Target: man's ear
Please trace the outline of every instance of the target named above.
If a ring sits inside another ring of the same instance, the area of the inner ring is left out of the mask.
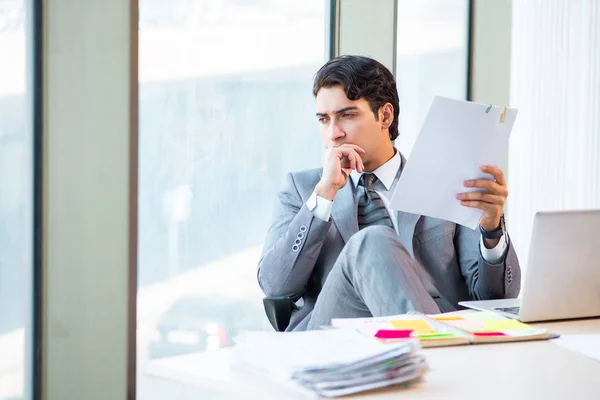
[[[391,125],[394,119],[394,110],[392,104],[388,102],[388,103],[384,104],[380,109],[380,115],[383,129],[388,129]]]

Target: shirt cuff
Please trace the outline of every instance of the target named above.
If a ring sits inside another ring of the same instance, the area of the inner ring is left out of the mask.
[[[307,199],[306,205],[309,210],[311,210],[314,216],[324,221],[329,221],[333,204],[333,201],[318,196],[314,191],[308,200]]]
[[[505,236],[506,235],[502,235],[498,243],[495,247],[490,249],[486,248],[484,244],[483,237],[480,237],[480,247],[482,256],[485,261],[490,264],[498,264],[502,259],[504,255],[507,248],[507,242]]]

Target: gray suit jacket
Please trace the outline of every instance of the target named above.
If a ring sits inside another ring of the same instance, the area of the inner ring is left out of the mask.
[[[288,174],[286,186],[280,193],[273,221],[267,235],[257,271],[259,285],[267,296],[286,296],[296,300],[302,297],[305,304],[293,313],[288,330],[305,327],[327,277],[345,244],[358,229],[355,200],[352,181],[338,191],[334,200],[330,221],[324,221],[314,216],[305,204],[321,177],[322,168]],[[400,240],[409,252],[423,265],[440,297],[436,302],[443,312],[456,310],[458,301],[480,299],[513,298],[519,294],[521,280],[519,263],[513,248],[510,244],[503,260],[494,265],[487,263],[481,255],[479,244],[480,236],[479,232],[448,221],[398,211],[398,223]]]

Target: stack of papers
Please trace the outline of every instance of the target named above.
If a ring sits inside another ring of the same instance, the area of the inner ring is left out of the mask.
[[[272,379],[291,385],[300,390],[327,397],[341,396],[393,385],[409,385],[420,380],[427,369],[426,363],[417,341],[407,341],[400,343],[387,344],[376,341],[354,330],[331,329],[327,330],[283,333],[277,332],[245,332],[236,338],[236,345],[233,350],[235,364],[269,376]]]

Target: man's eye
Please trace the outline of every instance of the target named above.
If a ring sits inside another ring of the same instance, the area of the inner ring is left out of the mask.
[[[319,117],[321,118],[318,118],[318,120],[320,123],[324,123],[327,122],[327,118],[323,117]]]
[[[352,117],[356,115],[357,114],[351,113],[345,113],[341,116],[346,117]]]

